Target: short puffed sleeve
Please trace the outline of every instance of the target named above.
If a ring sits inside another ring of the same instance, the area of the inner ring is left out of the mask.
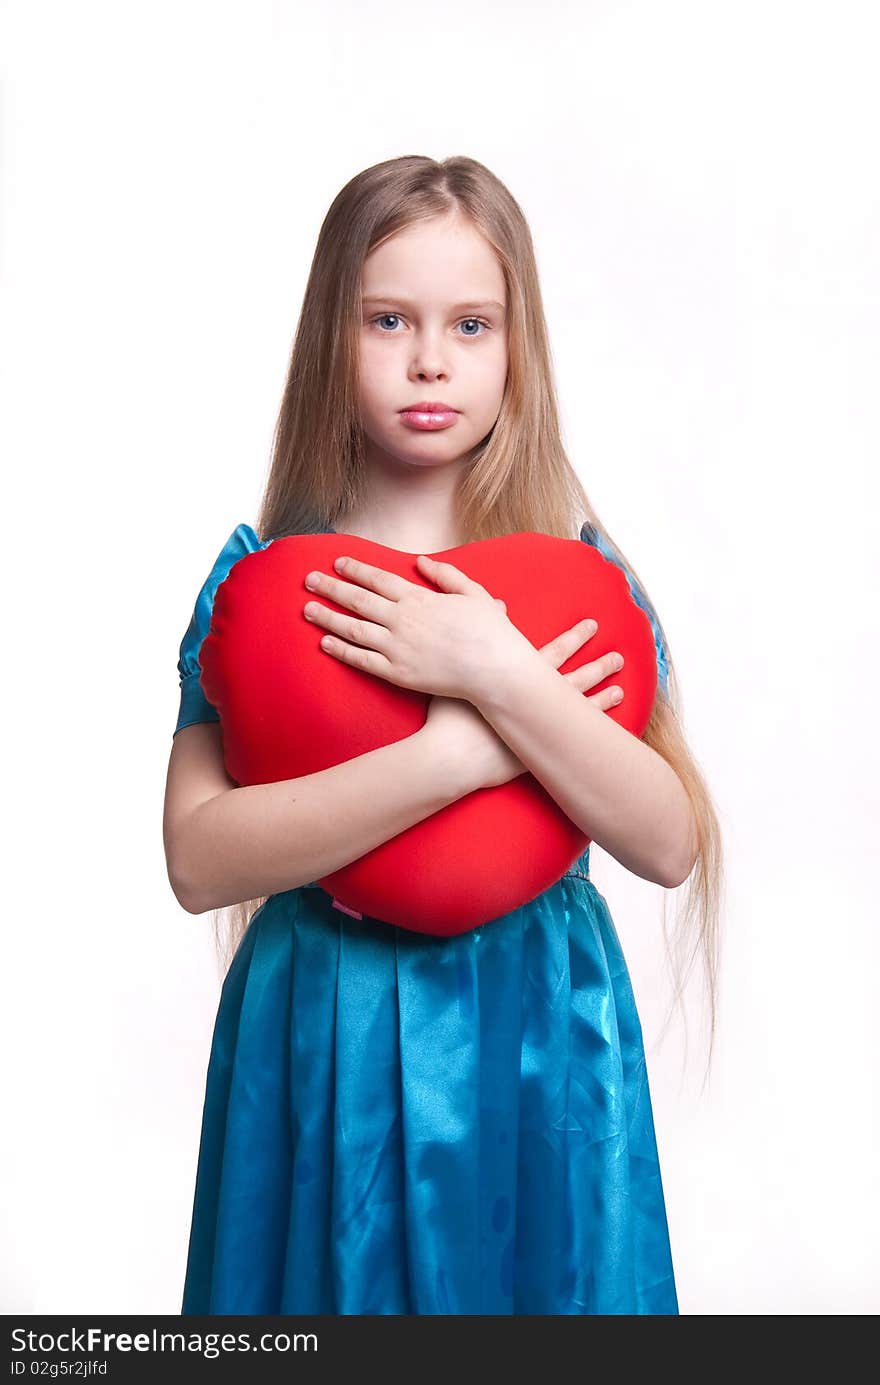
[[[250,525],[242,523],[237,526],[226,541],[197,597],[191,619],[180,645],[178,668],[180,684],[180,704],[177,722],[173,735],[188,725],[219,720],[217,711],[204,695],[200,683],[199,650],[209,629],[216,591],[235,563],[246,554],[267,547],[270,540],[263,542]]]
[[[668,666],[667,653],[656,614],[643,589],[629,570],[618,558],[596,527],[588,521],[581,528],[580,539],[598,549],[603,555],[623,570],[627,578],[632,596],[636,603],[648,616],[654,636],[657,663],[658,683],[663,693],[668,696]]]

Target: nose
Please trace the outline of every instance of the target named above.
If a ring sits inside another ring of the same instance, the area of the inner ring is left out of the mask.
[[[437,334],[426,331],[416,335],[410,368],[410,378],[419,380],[432,379],[448,379],[448,369]]]

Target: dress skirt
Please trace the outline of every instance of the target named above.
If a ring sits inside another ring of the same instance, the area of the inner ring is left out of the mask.
[[[253,916],[224,981],[209,1060],[182,1314],[678,1314],[678,1307],[641,1029],[626,963],[606,902],[590,880],[568,874],[531,902],[475,930],[450,938],[429,937],[372,919],[349,917],[317,884],[274,895]]]

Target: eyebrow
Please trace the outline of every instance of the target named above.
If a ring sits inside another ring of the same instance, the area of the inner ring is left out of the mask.
[[[472,309],[496,308],[503,313],[506,311],[505,306],[496,300],[487,300],[483,302],[477,302],[473,300],[468,300],[451,306],[450,311],[457,312]],[[372,294],[363,296],[362,303],[396,302],[407,308],[413,308],[413,304],[410,300],[395,294]]]

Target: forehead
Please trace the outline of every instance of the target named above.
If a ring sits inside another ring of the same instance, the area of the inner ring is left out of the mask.
[[[503,311],[507,296],[503,269],[492,247],[482,234],[467,221],[445,218],[421,222],[403,229],[372,250],[364,262],[361,278],[362,296],[369,301],[395,298],[400,302],[444,309],[455,306],[495,305]]]

